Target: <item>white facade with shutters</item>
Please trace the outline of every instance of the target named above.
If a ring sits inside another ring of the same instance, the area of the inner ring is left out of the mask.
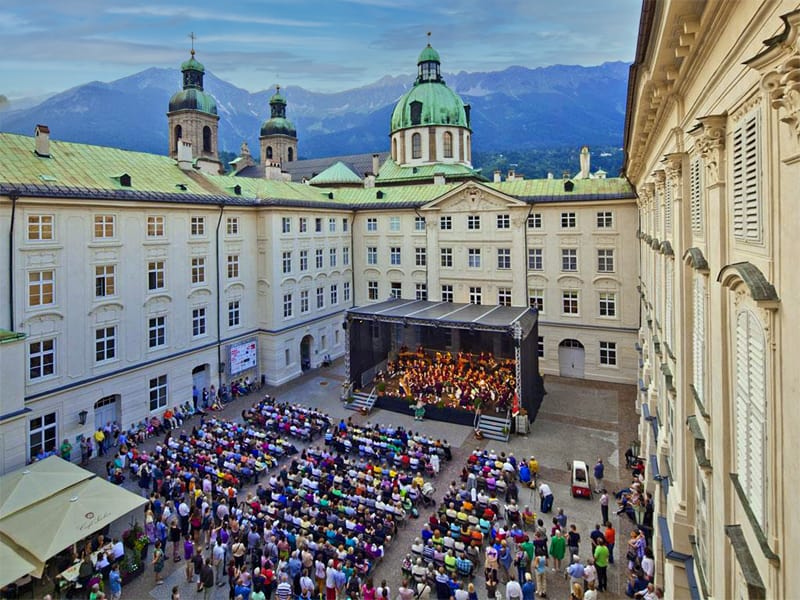
[[[639,194],[642,322],[638,346],[641,350],[639,393],[641,452],[647,460],[647,488],[655,500],[653,543],[657,566],[656,580],[672,598],[789,598],[797,594],[790,554],[800,536],[800,524],[795,507],[800,490],[797,475],[800,464],[800,368],[800,312],[795,301],[800,293],[799,241],[800,209],[796,194],[800,186],[800,5],[796,1],[734,2],[644,1],[637,57],[631,75],[626,136],[626,173]]]

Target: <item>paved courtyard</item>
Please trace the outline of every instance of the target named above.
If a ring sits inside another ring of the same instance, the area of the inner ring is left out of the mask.
[[[589,553],[589,534],[601,517],[598,500],[573,499],[569,493],[569,474],[567,466],[573,459],[583,459],[590,467],[601,457],[606,465],[606,487],[611,491],[626,483],[627,472],[618,469],[625,450],[635,435],[637,418],[634,410],[635,387],[550,377],[544,381],[547,392],[539,414],[528,435],[514,435],[507,444],[486,440],[476,440],[469,427],[433,421],[415,422],[411,416],[376,409],[367,417],[345,409],[339,399],[344,373],[341,359],[331,367],[313,370],[283,386],[263,390],[229,404],[221,414],[228,418],[240,418],[241,411],[267,392],[281,401],[302,403],[323,409],[335,419],[352,417],[355,422],[390,423],[437,438],[446,438],[453,448],[453,461],[443,464],[441,473],[435,481],[438,500],[451,481],[456,480],[469,453],[476,448],[492,448],[522,457],[536,456],[539,461],[541,479],[551,484],[555,497],[554,509],[563,508],[570,523],[576,523],[582,536],[581,555],[584,559]],[[151,568],[124,588],[122,598],[169,598],[172,587],[177,585],[183,599],[198,597],[194,586],[186,583],[182,563],[167,562],[164,585],[154,586]],[[386,579],[392,590],[392,600],[402,578],[400,567],[430,510],[422,510],[420,520],[410,520],[387,549],[385,557],[373,573],[376,583]],[[624,597],[625,566],[619,562],[609,567],[609,593],[601,594],[602,598]],[[549,573],[548,578],[548,598],[564,598],[569,595],[563,574]],[[141,523],[141,511],[136,511],[115,522],[111,532],[118,535],[137,518]],[[630,526],[626,519],[614,516],[612,506],[612,516],[619,541],[628,538]],[[538,513],[538,495],[522,487],[519,498],[521,505],[529,504]],[[487,598],[480,568],[474,582],[480,598]],[[106,458],[94,458],[89,468],[103,475]],[[213,598],[221,600],[229,596],[226,586],[214,589]],[[553,515],[544,515],[548,527]],[[621,553],[619,542],[615,552],[619,560]],[[130,490],[139,491],[129,482],[125,483]],[[150,439],[145,446],[155,445],[155,439]]]

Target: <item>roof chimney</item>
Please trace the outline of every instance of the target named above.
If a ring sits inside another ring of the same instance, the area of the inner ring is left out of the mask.
[[[192,143],[179,138],[178,142],[177,155],[177,160],[179,168],[185,171],[189,171],[193,169]]]
[[[438,173],[434,173],[434,179],[433,183],[436,185],[444,185],[446,182],[445,174],[441,172],[436,172]]]
[[[515,170],[512,168],[511,167],[508,171],[507,176],[507,180],[512,181],[515,179]]]
[[[500,170],[495,170],[493,173],[493,182],[498,183],[502,181],[502,177],[501,172]]]
[[[380,167],[379,154],[376,153],[372,155],[372,171],[373,175],[377,175]]]
[[[48,125],[36,124],[34,136],[35,138],[35,155],[42,157],[50,157],[50,138],[49,140],[50,131]]]

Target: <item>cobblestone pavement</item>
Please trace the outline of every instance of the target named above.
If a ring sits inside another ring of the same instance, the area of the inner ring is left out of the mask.
[[[554,509],[563,508],[571,524],[576,523],[582,536],[581,555],[585,559],[589,553],[589,534],[600,517],[598,500],[573,499],[569,493],[569,473],[566,466],[574,459],[581,459],[591,466],[600,457],[606,465],[606,486],[610,492],[626,484],[626,473],[619,468],[626,448],[636,436],[635,387],[552,377],[545,379],[547,393],[538,416],[527,435],[516,435],[506,444],[489,440],[475,440],[470,427],[432,421],[414,421],[412,416],[377,410],[367,417],[345,409],[339,399],[343,379],[343,363],[340,359],[332,367],[312,370],[301,377],[282,386],[266,388],[230,403],[217,415],[227,418],[241,419],[241,411],[267,393],[285,402],[299,402],[325,410],[335,419],[352,417],[354,422],[391,423],[435,437],[446,438],[452,446],[454,460],[442,464],[442,471],[434,482],[439,500],[451,481],[456,481],[469,453],[476,448],[492,447],[499,451],[512,452],[518,457],[536,456],[540,464],[540,479],[551,484],[555,497]],[[183,599],[201,598],[194,585],[186,582],[183,561],[176,563],[168,562],[165,567],[163,584],[155,586],[151,567],[123,589],[122,599],[168,599],[173,586],[177,586]],[[388,547],[384,558],[372,574],[377,583],[385,579],[391,588],[393,599],[402,580],[400,566],[431,510],[423,510],[418,520],[410,520]],[[626,575],[624,564],[618,562],[609,568],[609,592],[599,596],[604,599],[623,598]],[[548,576],[548,598],[566,598],[569,594],[563,574],[550,572]],[[143,522],[143,511],[137,510],[118,520],[112,527],[111,535],[119,535],[136,520]],[[624,542],[632,529],[627,519],[614,516],[612,509],[612,519],[617,529],[617,539]],[[538,513],[538,495],[533,491],[522,488],[518,499],[521,505],[529,504]],[[106,457],[95,457],[87,467],[103,477],[105,470]],[[481,568],[477,572],[474,582],[480,598],[487,598]],[[227,585],[215,589],[212,598],[218,600],[229,597]],[[140,491],[131,481],[122,484],[136,494]],[[154,437],[143,445],[151,450],[158,440]],[[35,589],[35,597],[40,597],[51,589]],[[545,523],[549,525],[553,515],[545,515]],[[189,430],[194,422],[188,421],[184,427]],[[618,543],[616,554],[620,558],[621,551]]]

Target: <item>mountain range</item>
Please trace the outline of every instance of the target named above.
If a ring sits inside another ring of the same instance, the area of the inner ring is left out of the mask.
[[[474,161],[479,165],[479,157],[514,151],[542,151],[558,148],[571,148],[576,155],[580,145],[617,149],[622,145],[628,70],[627,63],[611,62],[592,67],[557,65],[532,69],[514,66],[501,71],[443,74],[447,84],[471,105]],[[181,75],[177,69],[151,68],[108,83],[94,81],[56,94],[35,105],[16,108],[12,102],[0,113],[0,130],[31,135],[37,122],[49,125],[53,138],[162,154],[167,152],[168,136],[165,116],[170,96],[180,89]],[[413,75],[385,76],[372,84],[335,93],[316,93],[294,85],[280,90],[287,100],[287,115],[297,127],[300,158],[310,158],[388,150],[389,122],[395,102],[413,83]],[[244,139],[257,157],[259,127],[269,116],[269,101],[273,88],[252,93],[206,72],[205,89],[218,101],[220,151],[237,154]]]

